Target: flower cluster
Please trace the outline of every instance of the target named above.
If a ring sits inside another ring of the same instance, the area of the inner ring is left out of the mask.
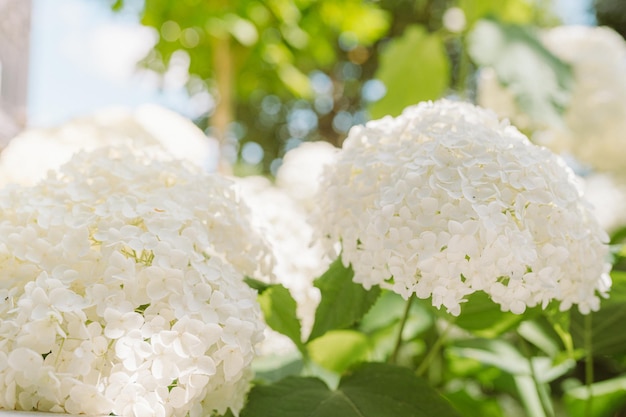
[[[217,164],[217,145],[215,140],[205,136],[203,132],[189,120],[170,110],[154,105],[143,105],[132,111],[121,108],[113,108],[102,110],[91,115],[77,118],[57,127],[28,129],[12,139],[0,155],[0,184],[13,184],[32,185],[44,177],[48,170],[55,170],[70,159],[73,154],[81,150],[92,150],[99,147],[124,144],[145,149],[154,147],[164,149],[175,158],[185,160],[208,171],[215,171]]]
[[[495,110],[499,115],[510,118],[519,128],[526,128],[535,132],[533,138],[556,151],[570,153],[581,162],[599,170],[615,172],[623,172],[626,158],[623,133],[626,129],[626,49],[626,41],[617,33],[606,27],[562,26],[545,31],[541,36],[542,43],[549,51],[572,67],[574,80],[568,105],[563,116],[563,126],[547,126],[536,123],[515,103],[513,94],[499,85],[493,70],[488,68],[483,71],[479,81],[478,101],[481,105]]]
[[[247,207],[241,204],[231,180],[192,171],[179,161],[149,157],[127,148],[104,148],[88,153],[79,153],[57,173],[53,173],[34,187],[8,186],[0,192],[0,408],[62,412],[77,414],[135,416],[202,416],[231,409],[236,413],[241,407],[251,377],[250,364],[255,355],[255,345],[262,340],[264,327],[254,292],[243,282],[243,275],[269,274],[274,265],[267,245],[249,224]]]
[[[607,239],[575,184],[573,174],[563,161],[546,149],[533,145],[515,128],[497,118],[494,113],[466,103],[442,100],[409,107],[397,118],[387,117],[351,129],[335,164],[326,167],[319,193],[320,207],[316,222],[331,251],[335,241],[342,241],[342,260],[354,268],[356,281],[368,288],[379,284],[404,296],[432,297],[432,304],[457,315],[466,296],[476,291],[484,291],[505,311],[521,313],[528,307],[545,306],[552,300],[558,300],[563,311],[575,304],[585,313],[599,308],[599,294],[604,296],[610,286]]]
[[[319,289],[313,286],[313,280],[325,272],[331,261],[324,256],[324,251],[320,244],[312,244],[314,231],[307,221],[308,212],[283,189],[272,184],[265,177],[251,176],[236,179],[244,201],[250,206],[255,224],[266,237],[271,246],[275,259],[274,275],[276,280],[288,289],[297,303],[297,315],[301,322],[303,336],[307,336],[313,325],[315,311],[320,300]],[[263,344],[264,350],[276,352],[284,347],[293,347],[291,342],[281,343],[278,339],[285,339],[273,334]]]

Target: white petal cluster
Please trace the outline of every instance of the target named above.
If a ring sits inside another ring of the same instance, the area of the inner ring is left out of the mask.
[[[124,108],[113,108],[105,109],[88,116],[80,117],[55,127],[28,129],[12,139],[0,155],[0,185],[11,183],[31,186],[44,177],[48,170],[55,170],[70,159],[73,154],[81,150],[92,150],[98,147],[125,144],[130,146],[146,148],[153,147],[164,149],[174,158],[184,160],[211,172],[216,171],[218,156],[217,142],[213,139],[209,138],[190,120],[170,110],[154,105],[143,105],[132,111]]]
[[[537,140],[556,151],[570,153],[583,163],[599,170],[614,172],[624,172],[626,157],[626,142],[623,135],[626,130],[626,41],[617,33],[608,27],[560,26],[541,33],[541,39],[545,47],[556,56],[572,67],[574,79],[569,103],[563,116],[563,126],[547,126],[534,123],[515,102],[512,94],[500,86],[492,70],[487,69],[479,79],[478,103],[483,106],[494,109],[500,116],[508,117],[521,128],[527,128],[535,132]]]
[[[599,226],[575,184],[571,170],[547,149],[535,146],[515,128],[498,120],[494,113],[466,103],[442,100],[407,108],[398,118],[387,117],[352,129],[335,164],[327,166],[320,189],[317,223],[330,248],[339,239],[342,244],[342,260],[354,268],[355,280],[367,288],[379,284],[404,296],[432,297],[432,304],[457,315],[466,296],[476,291],[484,291],[505,311],[521,313],[528,307],[545,306],[552,300],[558,300],[561,309],[566,310],[576,303],[582,312],[599,309],[599,295],[605,295],[609,287],[606,234]]]
[[[274,185],[266,178],[257,176],[236,179],[242,193],[242,197],[251,209],[255,224],[271,244],[276,263],[273,271],[276,280],[287,288],[297,303],[297,315],[301,322],[303,335],[307,336],[312,327],[316,308],[320,300],[319,289],[313,286],[313,280],[327,270],[331,260],[325,256],[324,250],[320,244],[312,244],[314,232],[307,220],[308,212],[284,190]],[[281,343],[278,336],[272,335],[263,343],[263,349],[269,353],[293,347],[291,342]]]
[[[273,267],[266,242],[253,231],[246,206],[241,204],[230,180],[189,170],[181,161],[148,158],[129,148],[102,148],[91,153],[79,153],[57,174],[52,174],[34,187],[8,186],[0,191],[0,408],[62,412],[73,414],[133,416],[203,416],[232,409],[235,413],[241,408],[251,377],[250,364],[255,354],[255,345],[262,340],[264,327],[254,292],[243,281],[243,275],[268,274]]]

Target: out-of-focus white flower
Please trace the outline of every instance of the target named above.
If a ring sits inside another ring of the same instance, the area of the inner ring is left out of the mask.
[[[285,154],[283,161],[276,175],[276,182],[277,186],[283,189],[294,199],[307,210],[313,209],[316,204],[314,197],[319,186],[319,177],[323,169],[324,165],[332,161],[339,150],[328,142],[320,141],[314,142],[305,142]]]
[[[465,14],[461,8],[457,7],[452,7],[447,9],[444,13],[442,17],[442,22],[444,27],[448,30],[454,33],[458,33],[463,31],[466,26],[466,19]]]
[[[241,190],[243,199],[251,209],[255,224],[271,245],[276,262],[273,272],[276,280],[288,288],[297,303],[297,315],[302,325],[302,333],[305,338],[309,334],[313,324],[315,312],[320,300],[319,289],[313,286],[313,280],[325,272],[330,263],[319,243],[312,244],[314,231],[307,221],[308,212],[282,189],[274,186],[267,178],[256,176],[235,179]],[[294,347],[292,343],[279,335],[268,335],[261,349],[270,353],[289,350]]]
[[[255,345],[262,340],[264,326],[254,292],[243,281],[244,275],[257,276],[270,274],[273,267],[269,246],[250,224],[248,208],[240,202],[232,181],[187,167],[183,161],[171,160],[169,155],[146,156],[125,146],[78,153],[63,167],[33,187],[10,185],[0,190],[0,390],[0,408],[125,416],[202,416],[231,409],[236,413],[241,408],[251,377],[250,364],[255,355]]]
[[[612,232],[618,229],[626,226],[626,194],[626,185],[621,178],[617,178],[605,174],[598,173],[579,178],[580,183],[586,197],[592,205],[597,218],[602,227],[607,231]]]
[[[518,127],[532,131],[534,140],[549,147],[557,152],[569,152],[583,163],[601,171],[624,172],[626,158],[624,134],[626,130],[626,41],[609,27],[561,26],[546,31],[541,34],[541,39],[545,47],[566,63],[572,66],[574,80],[569,103],[563,114],[563,126],[545,126],[533,120],[516,104],[512,93],[504,89],[498,82],[492,69],[482,70],[478,85],[478,104],[495,110],[500,116],[510,118]]]
[[[184,160],[211,172],[216,171],[218,159],[218,146],[216,141],[208,137],[188,119],[172,111],[156,105],[143,105],[132,111],[122,108],[112,108],[103,110],[91,116],[79,118],[57,127],[26,130],[11,140],[6,148],[0,154],[0,185],[11,183],[31,185],[44,178],[48,170],[57,169],[71,158],[73,154],[81,150],[91,150],[103,146],[125,144],[145,148],[165,148],[174,158]]]
[[[355,280],[367,288],[379,284],[404,296],[432,297],[432,304],[457,315],[466,296],[476,291],[484,291],[505,311],[521,313],[527,308],[557,300],[564,311],[576,303],[583,314],[599,308],[599,294],[604,296],[610,287],[607,239],[577,187],[572,172],[563,161],[548,150],[534,145],[515,128],[497,118],[494,113],[466,103],[442,101],[409,107],[397,118],[386,117],[352,129],[335,164],[326,166],[318,198],[319,208],[316,218],[320,236],[326,239],[330,251],[337,240],[342,242],[342,261],[355,269]]]

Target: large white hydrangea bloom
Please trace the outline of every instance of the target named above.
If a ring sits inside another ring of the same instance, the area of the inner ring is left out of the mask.
[[[572,66],[574,81],[568,106],[564,113],[562,126],[547,126],[539,124],[533,120],[515,103],[513,94],[500,85],[492,69],[486,68],[479,79],[478,96],[478,104],[495,110],[500,116],[510,118],[517,126],[535,132],[532,138],[558,152],[570,153],[581,162],[599,170],[614,172],[624,172],[626,158],[624,133],[626,129],[626,42],[618,33],[607,27],[573,26],[559,26],[543,32],[540,36],[544,46],[556,56]]]
[[[79,153],[57,174],[52,174],[33,187],[7,186],[0,193],[0,408],[133,417],[156,416],[203,416],[241,409],[251,376],[250,365],[255,353],[255,345],[262,339],[264,326],[254,292],[243,281],[243,275],[269,274],[273,266],[266,243],[249,224],[247,207],[241,204],[230,180],[187,169],[182,162],[137,155],[129,148],[103,148],[91,153]]]
[[[571,170],[549,150],[531,144],[525,136],[506,122],[500,122],[494,113],[466,103],[442,100],[407,108],[398,118],[387,117],[352,129],[335,164],[326,167],[319,195],[319,211],[316,221],[331,250],[335,241],[342,241],[342,260],[354,268],[356,281],[368,288],[379,284],[405,296],[432,297],[432,304],[457,315],[466,296],[476,291],[484,291],[505,311],[521,313],[527,308],[557,300],[562,311],[576,304],[583,313],[600,308],[598,295],[605,295],[609,287],[606,234],[599,226],[575,184]]]

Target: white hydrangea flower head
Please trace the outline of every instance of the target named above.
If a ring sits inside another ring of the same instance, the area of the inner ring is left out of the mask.
[[[317,141],[313,142],[304,142],[297,147],[288,151],[284,156],[282,164],[276,174],[276,183],[278,187],[283,189],[294,199],[308,211],[314,208],[316,204],[315,195],[319,186],[319,177],[325,164],[332,162],[339,149],[327,142],[323,141]]]
[[[341,241],[342,261],[353,266],[356,281],[366,288],[376,285],[391,289],[406,298],[414,294],[421,298],[432,297],[433,306],[446,308],[451,314],[458,315],[466,295],[482,290],[505,310],[520,314],[528,307],[543,306],[556,299],[563,311],[576,304],[583,313],[599,309],[599,296],[605,296],[610,286],[607,235],[600,227],[575,183],[573,173],[561,159],[546,149],[535,145],[506,121],[500,122],[494,113],[466,103],[442,100],[409,107],[398,118],[386,117],[351,129],[335,164],[326,167],[318,196],[319,206],[315,221],[331,252],[336,241]]]
[[[329,268],[330,259],[325,256],[324,250],[319,242],[312,244],[314,232],[312,227],[307,220],[308,214],[303,207],[281,188],[273,185],[266,177],[250,176],[236,179],[244,200],[251,209],[255,224],[270,243],[276,260],[273,272],[276,280],[288,289],[297,303],[297,315],[301,322],[303,337],[307,336],[312,328],[316,309],[320,300],[319,289],[313,286],[313,281]],[[262,348],[265,352],[274,353],[295,348],[289,339],[273,334],[265,339]]]
[[[110,108],[99,111],[91,115],[77,118],[55,127],[28,129],[12,139],[0,155],[0,185],[11,183],[25,185],[31,185],[44,178],[48,170],[55,170],[70,159],[73,154],[81,150],[92,150],[102,146],[125,144],[136,147],[165,149],[172,157],[183,160],[211,172],[217,170],[218,146],[216,140],[208,137],[190,120],[172,111],[156,105],[143,105],[133,110],[122,108]]]
[[[244,283],[243,276],[270,275],[273,265],[269,248],[250,223],[249,212],[236,193],[233,182],[220,176],[206,174],[168,156],[155,158],[123,146],[78,153],[57,173],[53,173],[33,187],[9,185],[0,192],[0,408],[95,415],[196,417],[233,410],[236,414],[241,407],[251,379],[250,363],[255,356],[255,345],[263,339],[264,326],[255,293]]]
[[[563,126],[548,126],[535,123],[515,102],[512,93],[501,87],[492,69],[485,69],[479,79],[478,104],[493,109],[501,116],[510,118],[518,127],[535,132],[532,138],[558,152],[569,152],[581,162],[599,170],[611,172],[623,173],[626,156],[626,148],[623,133],[626,129],[626,42],[618,33],[607,27],[593,27],[572,25],[558,27],[544,31],[540,36],[544,46],[560,59],[572,67],[574,80],[568,105],[563,116]]]

